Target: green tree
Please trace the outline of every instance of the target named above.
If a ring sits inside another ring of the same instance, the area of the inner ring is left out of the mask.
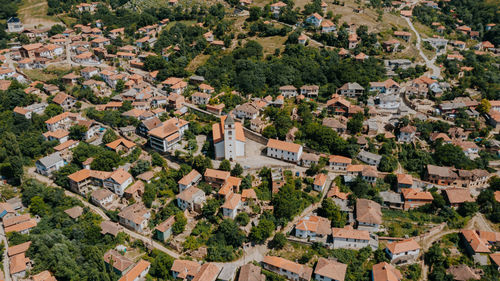
[[[489,113],[489,112],[491,108],[491,104],[488,100],[483,98],[480,103],[476,108],[478,112],[484,114]]]
[[[243,170],[242,166],[238,163],[236,163],[234,167],[231,171],[231,176],[237,177],[242,175],[243,174]]]
[[[241,226],[247,226],[250,221],[249,215],[247,213],[243,212],[240,212],[235,218],[235,222],[239,224]]]
[[[322,202],[320,210],[319,208],[318,211],[318,215],[327,218],[331,221],[333,226],[341,228],[345,226],[346,220],[345,216],[341,213],[340,209],[331,198],[327,198]]]
[[[148,160],[138,160],[136,164],[131,168],[131,174],[135,177],[147,171],[151,170],[151,166]]]
[[[259,222],[257,226],[252,227],[252,228],[249,235],[249,239],[254,242],[258,244],[261,244],[265,242],[267,238],[269,238],[272,234],[275,228],[275,226],[274,222],[269,219],[265,218],[262,218]]]
[[[383,155],[381,159],[378,167],[380,171],[385,172],[392,172],[397,169],[398,165],[398,161],[397,160],[394,156],[390,155]]]
[[[119,138],[117,134],[111,129],[107,129],[102,138],[103,143],[106,144],[110,143],[118,139]]]
[[[187,220],[182,212],[178,212],[175,216],[175,222],[172,227],[172,231],[174,235],[177,235],[183,232],[187,223]]]
[[[91,163],[91,167],[93,170],[106,171],[112,171],[113,169],[114,168],[118,166],[120,162],[120,156],[113,151],[107,150],[106,150],[101,153],[95,157],[94,161]]]
[[[361,113],[357,113],[351,118],[349,120],[347,124],[347,130],[352,134],[356,134],[361,132],[363,125],[363,120],[364,118],[362,114]]]
[[[122,93],[125,88],[125,83],[124,81],[120,79],[116,84],[115,89],[116,92],[118,93]]]
[[[281,249],[286,245],[287,241],[286,237],[283,233],[279,232],[277,233],[276,233],[272,240],[269,243],[269,247],[272,249]]]
[[[166,167],[167,165],[167,163],[165,159],[157,152],[152,152],[154,153],[151,153],[152,160],[152,164],[153,166]]]
[[[86,132],[87,132],[87,127],[83,125],[74,125],[70,127],[69,134],[69,138],[75,140],[81,141],[84,137]]]
[[[44,113],[49,118],[57,115],[63,113],[63,108],[59,105],[52,103],[45,108]]]
[[[223,160],[222,160],[220,164],[218,169],[224,171],[231,171],[231,165],[229,161],[230,160],[225,159]]]
[[[205,204],[202,208],[202,216],[210,221],[215,221],[217,212],[221,205],[220,204],[218,200],[214,199],[208,199]]]
[[[36,197],[32,197],[31,200],[29,207],[30,212],[35,215],[44,216],[49,213],[49,206],[44,202],[43,198],[39,196],[34,196]]]
[[[458,207],[457,212],[463,217],[472,216],[477,213],[477,212],[479,209],[479,207],[477,203],[475,202],[464,202]]]

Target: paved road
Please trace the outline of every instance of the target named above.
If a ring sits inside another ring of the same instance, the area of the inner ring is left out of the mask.
[[[7,253],[8,249],[8,244],[4,231],[3,223],[1,227],[0,225],[0,235],[2,241],[3,241],[5,248],[4,246],[3,261],[3,267],[4,277],[5,281],[9,281],[11,280],[10,273],[10,265],[8,255]]]
[[[401,17],[407,22],[411,29],[416,35],[416,47],[419,52],[419,54],[424,60],[427,67],[432,71],[432,75],[437,77],[441,77],[441,70],[435,63],[437,56],[437,55],[433,58],[429,60],[425,54],[423,52],[421,48],[421,44],[422,40],[421,37],[419,33],[415,28],[410,18],[402,16]]]

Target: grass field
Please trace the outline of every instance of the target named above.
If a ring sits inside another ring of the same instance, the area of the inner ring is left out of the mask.
[[[30,28],[49,27],[57,23],[60,23],[60,20],[56,17],[47,15],[48,8],[48,4],[46,0],[23,0],[22,4],[19,9],[18,14],[23,23],[25,27]]]
[[[45,82],[49,80],[57,78],[58,77],[54,74],[51,74],[43,72],[43,70],[37,69],[32,69],[30,70],[25,70],[23,71],[26,76],[28,76],[29,79],[33,81],[40,81]]]
[[[197,68],[204,64],[210,57],[210,55],[200,54],[193,59],[186,68],[186,70],[191,72],[195,72]]]

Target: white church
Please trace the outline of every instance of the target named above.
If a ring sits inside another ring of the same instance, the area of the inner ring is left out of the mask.
[[[246,141],[242,125],[240,122],[236,122],[230,114],[221,117],[221,122],[213,124],[212,130],[213,134],[213,141],[215,148],[215,159],[226,159],[232,161],[236,159],[237,157],[241,157],[245,155],[245,145]]]

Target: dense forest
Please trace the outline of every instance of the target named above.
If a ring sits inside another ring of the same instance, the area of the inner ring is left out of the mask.
[[[31,119],[27,119],[23,116],[12,113],[15,106],[26,106],[32,104],[37,100],[36,96],[29,94],[25,94],[21,85],[14,81],[7,91],[0,91],[0,169],[0,173],[3,178],[13,184],[18,185],[23,174],[23,166],[31,163],[36,158],[44,155],[48,153],[52,147],[56,145],[57,141],[49,142],[44,140],[42,133],[45,126],[44,121],[50,117],[49,115],[37,116],[35,113]],[[51,108],[46,112],[50,114]]]
[[[366,87],[370,81],[378,81],[384,77],[385,71],[380,60],[371,58],[363,62],[355,61],[351,59],[340,60],[336,52],[332,51],[309,48],[297,44],[287,45],[284,51],[280,54],[264,58],[262,45],[254,41],[250,41],[242,47],[237,48],[229,54],[221,54],[212,56],[205,65],[201,66],[197,72],[208,80],[213,87],[220,88],[226,86],[233,86],[238,90],[245,93],[252,93],[256,95],[263,95],[270,90],[276,92],[279,87],[285,85],[294,85],[298,87],[308,84],[314,84],[326,87],[325,97],[329,96],[337,88],[347,82],[357,82]]]

